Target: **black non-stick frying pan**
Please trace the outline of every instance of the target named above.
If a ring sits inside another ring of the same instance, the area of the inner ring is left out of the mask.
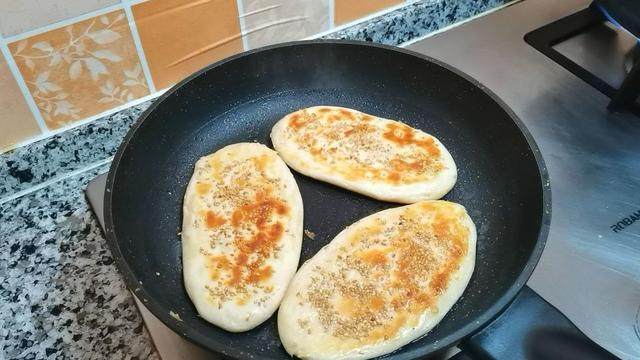
[[[478,227],[477,262],[473,276],[463,296],[435,329],[427,335],[392,354],[389,358],[406,359],[431,354],[457,343],[484,327],[500,314],[519,292],[532,272],[544,246],[550,218],[550,194],[546,169],[536,145],[520,121],[499,99],[480,84],[445,64],[409,51],[373,44],[338,41],[315,41],[283,44],[240,54],[207,67],[177,85],[154,103],[128,133],[114,160],[108,177],[105,207],[107,240],[128,285],[154,315],[179,334],[218,354],[233,358],[279,359],[288,357],[279,341],[275,316],[255,329],[244,333],[229,333],[199,318],[183,286],[180,238],[183,194],[197,159],[232,143],[254,141],[270,145],[269,135],[272,125],[286,114],[301,108],[317,105],[333,105],[349,107],[377,116],[399,120],[436,136],[450,151],[458,166],[458,182],[445,199],[464,204]],[[312,256],[346,226],[367,215],[397,205],[379,201],[294,173],[304,200],[305,228],[317,234],[315,239],[304,239],[301,264]]]

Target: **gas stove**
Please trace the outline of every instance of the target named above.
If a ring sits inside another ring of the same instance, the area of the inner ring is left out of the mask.
[[[550,232],[544,253],[528,285],[562,312],[592,340],[623,359],[640,358],[640,118],[630,110],[613,113],[607,110],[610,98],[587,81],[580,78],[549,55],[525,41],[525,35],[589,7],[589,0],[525,0],[447,31],[406,44],[407,48],[446,62],[474,77],[504,100],[524,122],[539,146],[550,174],[553,204]],[[603,22],[551,45],[552,49],[589,71],[614,88],[622,84],[624,56],[637,41],[624,31]],[[160,355],[165,359],[211,359],[211,354],[184,340],[167,328],[138,302],[143,317]],[[88,185],[87,196],[101,222],[105,177],[101,176]]]
[[[474,77],[504,100],[524,122],[539,146],[548,168],[551,180],[553,212],[548,240],[542,257],[528,285],[567,316],[590,338],[621,358],[640,358],[640,223],[635,220],[640,209],[640,118],[629,112],[611,113],[606,109],[610,99],[596,88],[578,77],[525,41],[525,35],[545,25],[589,7],[590,2],[581,0],[526,0],[452,30],[412,44],[408,48],[444,61]],[[622,58],[636,42],[626,33],[603,23],[608,35],[603,37],[599,31],[578,34],[556,45],[556,49],[607,79],[620,79],[621,66],[613,59]],[[602,41],[607,41],[608,51],[599,51],[600,61],[592,58],[594,50],[602,47]],[[607,70],[603,64],[613,65]]]

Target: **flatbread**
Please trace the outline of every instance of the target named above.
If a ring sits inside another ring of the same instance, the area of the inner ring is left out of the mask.
[[[300,268],[289,287],[278,312],[278,329],[281,340],[288,354],[304,359],[364,359],[386,354],[424,335],[442,319],[462,294],[468,283],[474,269],[476,245],[476,228],[463,206],[447,201],[427,201],[383,211],[364,218],[344,230]]]
[[[299,110],[287,115],[272,127],[271,138],[275,149],[290,167],[303,174],[380,200],[404,203],[412,203],[425,200],[442,198],[454,185],[457,177],[457,170],[453,159],[443,144],[431,135],[402,123],[369,115],[352,109],[332,106],[317,106]]]
[[[187,292],[202,318],[226,330],[236,332],[249,330],[266,320],[275,312],[298,265],[301,248],[303,225],[303,205],[298,187],[289,169],[273,150],[256,143],[241,143],[225,147],[211,155],[199,159],[186,191],[183,208],[182,244],[184,281]]]

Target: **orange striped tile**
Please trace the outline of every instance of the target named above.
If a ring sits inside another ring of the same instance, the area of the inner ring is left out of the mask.
[[[144,77],[124,11],[119,10],[40,34],[9,44],[9,48],[49,129],[55,129],[126,103],[132,100],[149,94],[148,86]]]
[[[132,7],[137,28],[156,89],[168,87],[199,69],[213,62],[243,50],[236,0],[151,0]]]
[[[40,130],[28,107],[22,94],[2,55],[0,53],[0,90],[0,124],[0,151],[9,148],[13,145],[36,135],[40,134]]]
[[[384,9],[405,2],[402,0],[367,0],[363,1],[357,0],[334,0],[334,21],[336,25],[341,25],[382,10]]]

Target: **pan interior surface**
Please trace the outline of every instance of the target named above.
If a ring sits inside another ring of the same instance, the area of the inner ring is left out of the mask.
[[[180,238],[183,196],[197,159],[232,143],[255,141],[271,146],[269,135],[272,125],[291,111],[315,105],[333,105],[353,108],[373,115],[401,121],[435,136],[448,148],[458,167],[458,183],[444,199],[465,205],[478,230],[477,258],[474,274],[463,296],[437,327],[426,336],[393,353],[393,358],[412,358],[439,350],[480,327],[500,310],[495,307],[525,270],[531,267],[532,254],[539,245],[543,218],[543,184],[534,151],[511,115],[479,86],[441,65],[408,53],[378,46],[333,42],[312,42],[270,48],[239,56],[208,68],[168,93],[149,110],[128,136],[112,167],[107,204],[107,234],[111,247],[128,284],[144,300],[152,312],[178,333],[216,352],[235,358],[289,358],[279,341],[275,316],[250,332],[234,334],[220,329],[199,318],[183,286]],[[294,173],[302,194],[305,214],[304,228],[316,234],[314,239],[304,238],[300,265],[312,256],[346,226],[371,213],[397,205],[379,201]],[[170,316],[170,311],[180,315],[181,322]]]

